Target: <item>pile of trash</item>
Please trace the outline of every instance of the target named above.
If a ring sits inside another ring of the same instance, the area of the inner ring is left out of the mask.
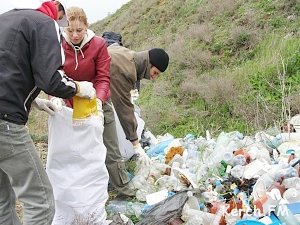
[[[139,219],[138,225],[171,224],[202,225],[214,224],[218,225],[267,224],[282,224],[293,225],[300,224],[300,171],[299,167],[300,159],[300,131],[296,132],[285,132],[274,129],[266,131],[261,131],[252,136],[245,136],[237,131],[220,133],[217,138],[212,138],[208,130],[205,137],[196,137],[190,134],[182,138],[174,138],[170,133],[163,136],[155,137],[148,130],[144,142],[147,153],[153,162],[151,168],[138,168],[131,182],[136,192],[136,201],[129,201],[113,200],[108,203],[106,209],[108,215],[120,213],[129,217],[134,216]]]

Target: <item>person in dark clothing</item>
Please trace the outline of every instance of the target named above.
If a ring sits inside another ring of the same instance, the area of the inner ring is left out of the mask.
[[[52,187],[31,138],[25,125],[32,105],[53,115],[57,107],[49,100],[36,98],[41,90],[50,95],[65,98],[70,98],[76,95],[85,98],[94,98],[95,90],[90,82],[78,82],[68,78],[60,68],[65,60],[61,49],[58,20],[64,18],[64,8],[59,1],[17,1],[21,6],[0,15],[0,92],[0,213],[0,225],[21,225],[15,210],[15,202],[17,198],[24,206],[23,225],[51,225],[55,211]]]

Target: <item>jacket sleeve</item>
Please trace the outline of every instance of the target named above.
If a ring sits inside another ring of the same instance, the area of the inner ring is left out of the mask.
[[[76,85],[74,81],[66,76],[63,71],[59,70],[64,62],[64,55],[60,40],[59,27],[55,21],[47,20],[49,21],[38,24],[36,29],[32,31],[31,35],[32,43],[30,47],[31,63],[32,70],[35,82],[35,85],[46,93],[50,95],[59,97],[64,98],[69,98],[73,97],[76,93]]]
[[[109,92],[110,86],[110,65],[111,59],[108,53],[105,41],[102,38],[98,37],[99,42],[100,43],[96,45],[99,46],[99,50],[97,56],[95,64],[96,68],[96,73],[94,85],[95,85],[96,92],[97,98],[98,98],[103,102],[105,101],[107,97],[107,93]]]
[[[133,88],[134,81],[129,77],[133,78],[136,75],[128,75],[128,71],[123,71],[116,65],[111,65],[111,69],[112,67],[117,68],[112,70],[111,77],[111,98],[115,108],[117,114],[127,139],[131,141],[134,141],[138,139],[137,132],[137,123],[136,118],[134,112],[134,106],[131,101],[131,96],[130,92]],[[131,62],[130,67],[131,67],[134,72],[135,70],[134,62]]]

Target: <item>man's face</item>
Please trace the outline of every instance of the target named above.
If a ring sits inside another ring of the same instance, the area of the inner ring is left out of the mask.
[[[57,21],[62,19],[65,14],[65,10],[62,4],[58,1],[54,1],[55,4],[57,8],[58,13],[57,20]]]
[[[159,75],[161,73],[159,69],[158,70],[155,66],[151,66],[150,71],[150,80],[152,80],[156,79]]]
[[[62,11],[58,11],[58,16],[57,20],[61,20],[65,14],[65,12],[61,10]]]

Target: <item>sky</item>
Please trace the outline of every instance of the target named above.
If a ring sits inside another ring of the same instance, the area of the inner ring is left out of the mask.
[[[88,22],[91,23],[97,22],[99,20],[103,19],[110,14],[114,13],[117,9],[122,8],[120,7],[131,0],[78,0],[66,0],[68,7],[73,6],[77,6],[83,8],[88,18]],[[2,2],[1,3],[0,14],[11,9],[12,8],[12,4],[8,1],[4,1]]]

